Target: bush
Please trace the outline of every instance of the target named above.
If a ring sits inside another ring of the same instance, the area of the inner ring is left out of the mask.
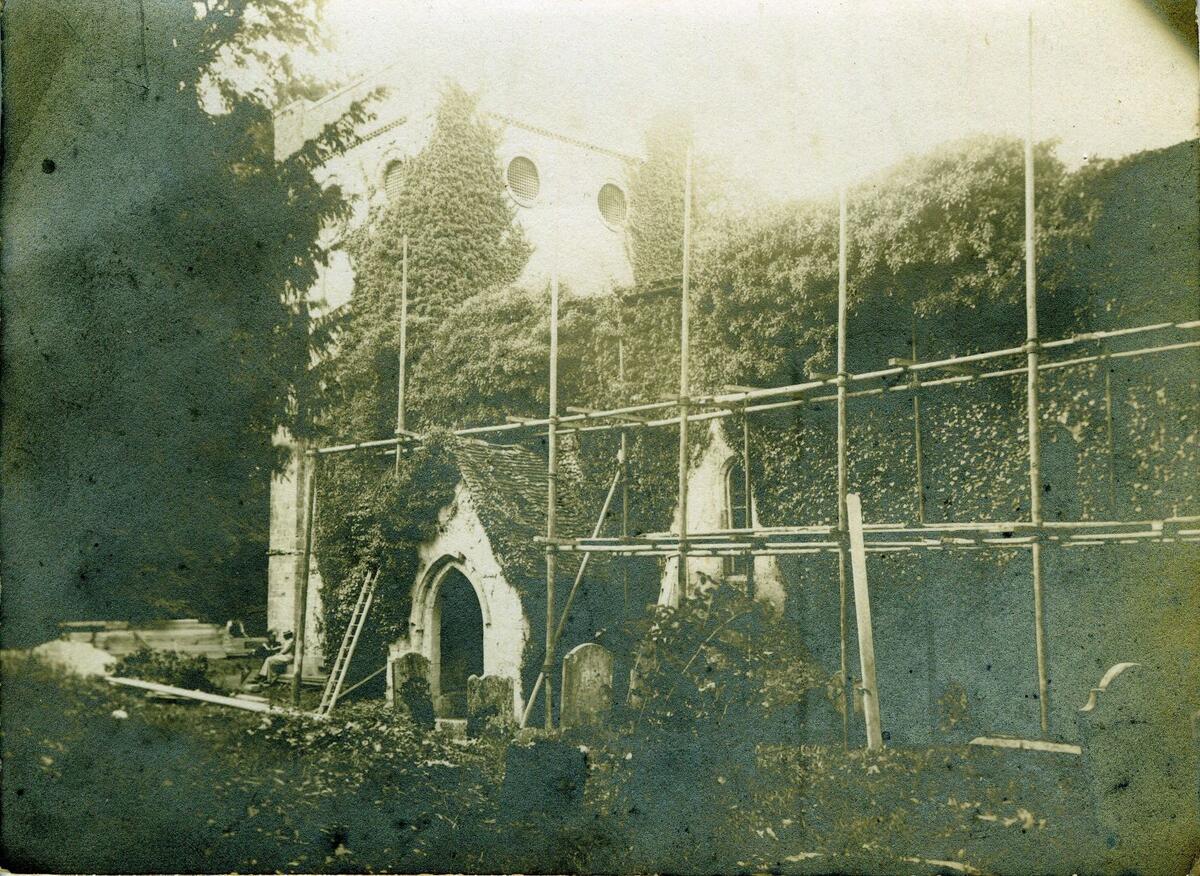
[[[596,779],[612,788],[607,795],[597,789],[623,835],[636,840],[634,859],[636,868],[711,871],[735,859],[746,838],[735,826],[746,822],[758,793],[757,752],[763,743],[793,741],[800,728],[806,696],[820,685],[818,675],[794,629],[768,605],[755,601],[728,584],[715,584],[707,592],[676,607],[659,607],[643,622],[625,735],[597,762]]]
[[[121,658],[113,671],[114,675],[141,679],[183,688],[215,693],[219,690],[209,677],[209,665],[206,657],[202,655],[190,656],[177,652],[159,651],[143,646],[133,653]]]

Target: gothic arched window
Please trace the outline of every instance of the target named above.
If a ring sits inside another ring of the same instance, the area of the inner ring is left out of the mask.
[[[746,490],[745,470],[740,460],[735,459],[726,467],[725,482],[725,524],[728,529],[744,529],[751,527],[751,518]],[[746,577],[751,557],[745,554],[726,557],[724,565],[726,577]]]

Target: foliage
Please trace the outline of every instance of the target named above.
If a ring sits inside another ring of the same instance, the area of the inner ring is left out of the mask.
[[[312,47],[318,30],[305,5],[276,0],[235,0],[146,6],[145,58],[120,67],[138,23],[91,3],[67,0],[57,4],[21,4],[5,11],[16,38],[5,48],[14,68],[32,72],[4,84],[14,148],[5,150],[6,211],[22,218],[5,233],[6,344],[4,448],[6,540],[6,632],[12,642],[45,634],[38,625],[65,617],[152,617],[185,612],[221,620],[259,601],[267,547],[269,474],[280,460],[270,442],[278,425],[298,426],[288,401],[309,397],[308,346],[325,341],[320,325],[311,337],[306,293],[326,255],[317,236],[322,227],[347,215],[340,191],[316,182],[313,171],[346,143],[367,112],[359,103],[292,155],[277,161],[272,149],[272,110],[291,93],[293,68],[285,55]]]
[[[909,355],[911,319],[921,318],[923,356],[966,352],[1012,342],[1012,326],[1024,324],[1017,306],[1023,301],[1023,186],[1020,142],[1001,138],[979,138],[953,143],[922,157],[914,158],[848,192],[848,286],[851,336],[850,367],[876,367],[889,350],[898,356]],[[814,371],[832,371],[836,339],[838,207],[835,201],[818,201],[771,209],[753,221],[731,224],[701,253],[694,311],[699,315],[697,348],[716,351],[703,360],[709,385],[731,382],[765,385],[803,381]],[[1063,251],[1086,238],[1086,214],[1073,223],[1064,222],[1065,171],[1048,144],[1039,144],[1036,157],[1039,193],[1039,264],[1059,265]],[[1042,271],[1042,308],[1048,315],[1064,311],[1060,271]]]
[[[1076,763],[1070,757],[1053,755],[1018,762],[1002,752],[972,746],[915,748],[890,747],[876,752],[806,745],[766,747],[760,752],[761,779],[753,813],[745,825],[746,834],[753,838],[742,852],[763,865],[786,860],[799,849],[812,856],[813,872],[877,872],[894,869],[899,858],[915,863],[917,857],[951,860],[961,866],[989,872],[1026,868],[1093,870],[1101,858],[1088,835],[1097,830]]]
[[[64,677],[33,661],[5,652],[4,667],[3,757],[5,765],[3,839],[5,867],[28,872],[175,872],[184,864],[196,871],[243,872],[481,871],[484,851],[505,848],[495,837],[493,787],[503,768],[502,752],[485,743],[456,744],[438,735],[418,733],[377,706],[341,705],[332,720],[266,715],[195,705],[157,704],[102,682]]]
[[[687,153],[692,141],[691,125],[677,114],[657,118],[645,134],[646,159],[630,168],[630,207],[627,225],[628,248],[635,281],[640,285],[679,276],[683,237],[684,171]]]
[[[425,420],[442,425],[477,425],[503,422],[506,415],[545,416],[548,409],[549,325],[549,291],[497,286],[474,295],[451,308],[442,322],[429,327],[423,366],[414,377],[413,398]],[[590,403],[609,387],[603,362],[606,351],[614,345],[615,327],[611,321],[610,306],[574,296],[565,288],[560,290],[559,344],[559,380],[560,406]]]
[[[218,688],[209,678],[209,666],[207,658],[202,655],[186,655],[182,653],[159,651],[144,646],[120,659],[113,670],[114,675],[152,681],[183,688],[217,693]]]
[[[420,152],[404,163],[401,188],[391,203],[376,209],[346,244],[356,273],[351,310],[341,326],[337,353],[321,371],[328,384],[323,422],[336,434],[390,434],[394,426],[398,363],[402,240],[408,236],[409,347],[410,420],[417,425],[446,425],[442,388],[422,375],[431,367],[438,374],[446,348],[431,345],[431,334],[458,315],[467,299],[514,283],[524,267],[531,250],[517,224],[496,156],[497,133],[477,112],[477,98],[452,83],[442,93],[430,139]]]
[[[724,745],[754,743],[777,732],[785,737],[798,721],[796,708],[818,681],[799,635],[767,604],[753,599],[731,584],[710,580],[695,598],[683,601],[679,606],[657,606],[652,615],[638,623],[641,634],[635,673],[637,680],[631,717],[636,731],[651,739],[671,738],[673,745],[684,737],[708,743],[720,738]]]
[[[323,591],[325,641],[333,647],[342,637],[366,574],[378,567],[380,576],[371,620],[360,643],[360,652],[377,658],[386,644],[407,633],[410,585],[417,571],[416,546],[435,531],[438,511],[451,500],[459,475],[449,452],[452,439],[446,432],[430,431],[422,442],[403,449],[400,458],[348,453],[325,460],[319,486],[322,498],[315,526],[316,559],[324,584]]]
[[[639,868],[669,868],[680,872],[713,868],[706,856],[728,854],[727,844],[744,842],[744,835],[722,839],[722,831],[741,817],[755,781],[757,748],[764,741],[793,738],[801,722],[802,703],[818,683],[795,627],[728,584],[713,582],[709,590],[677,607],[660,606],[639,625],[640,639],[631,690],[627,732],[615,743],[616,763],[609,766],[604,781],[618,789],[606,807],[618,814],[617,830],[638,836]],[[653,837],[642,835],[635,824],[657,824]],[[688,817],[680,818],[679,800],[689,800]]]
[[[372,629],[380,645],[407,630],[408,586],[416,567],[415,547],[435,526],[437,512],[450,498],[458,477],[439,429],[459,421],[465,411],[494,413],[496,404],[516,402],[520,392],[505,381],[533,366],[530,355],[540,342],[534,331],[524,347],[496,328],[540,319],[531,299],[501,291],[519,277],[530,252],[515,218],[496,156],[497,134],[477,112],[477,97],[450,83],[442,93],[431,137],[423,149],[404,164],[401,189],[392,202],[374,212],[347,244],[357,275],[350,309],[339,323],[338,349],[317,369],[325,385],[318,429],[327,438],[391,434],[395,426],[398,371],[401,246],[405,234],[409,242],[408,423],[431,437],[403,453],[398,468],[392,460],[357,454],[330,461],[321,480],[322,508],[318,525],[318,563],[324,579],[326,642],[338,642],[366,570],[381,563],[383,570]],[[474,401],[464,382],[466,378],[492,378],[493,401]],[[495,344],[490,359],[465,341],[462,331],[479,328],[471,340]]]
[[[375,704],[342,705],[330,720],[158,703],[96,680],[63,676],[33,659],[5,652],[2,666],[6,697],[3,725],[3,864],[15,872],[160,872],[196,860],[195,870],[318,872],[533,872],[541,866],[561,872],[884,871],[919,857],[955,861],[987,870],[1100,871],[1104,844],[1075,757],[1049,754],[1021,758],[976,746],[846,752],[839,747],[780,745],[723,736],[707,749],[655,739],[647,723],[629,733],[544,744],[522,757],[523,745],[497,739],[457,740],[418,731]],[[587,764],[585,792],[556,784],[561,776],[576,778],[569,758]],[[1165,861],[1177,848],[1155,848],[1152,859]],[[646,784],[631,794],[631,778]],[[717,678],[735,679],[718,666]]]

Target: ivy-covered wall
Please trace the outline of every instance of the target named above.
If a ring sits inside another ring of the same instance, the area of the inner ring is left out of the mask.
[[[1015,140],[977,137],[916,158],[850,191],[850,370],[882,367],[892,356],[931,358],[1020,344],[1024,339],[1022,146]],[[873,557],[871,571],[885,720],[898,740],[927,738],[930,733],[1035,732],[1037,717],[1029,556],[1024,550]],[[1046,143],[1037,147],[1039,312],[1042,337],[1197,316],[1197,168],[1194,142],[1068,173]],[[1042,379],[1043,501],[1049,520],[1157,518],[1196,511],[1199,363],[1193,349],[1045,372]],[[724,224],[711,220],[698,240],[692,291],[693,385],[701,392],[731,384],[771,385],[801,381],[833,368],[837,274],[836,202],[790,204]],[[1076,701],[1116,659],[1140,659],[1195,676],[1196,658],[1186,645],[1197,607],[1197,557],[1190,548],[1146,546],[1045,551],[1054,729],[1071,736]],[[506,290],[495,284],[456,303],[426,336],[412,419],[424,427],[493,423],[508,413],[539,415],[546,411],[547,290]],[[1016,375],[921,393],[925,513],[929,522],[1026,519],[1029,509],[1023,377]],[[564,290],[560,336],[560,404],[588,407],[670,398],[678,384],[678,296],[667,291],[583,301]],[[751,466],[760,518],[765,525],[835,520],[835,411],[828,401],[754,415]],[[862,495],[868,521],[915,521],[912,394],[892,391],[850,402],[850,486]],[[675,431],[630,426],[630,533],[668,529],[677,485]],[[838,593],[835,561],[825,558],[785,560],[790,612],[826,673],[838,669]],[[606,615],[619,589],[624,605],[653,600],[657,563],[597,562],[570,636],[588,637],[585,620]],[[577,469],[584,516],[599,510],[616,455],[616,433],[567,435],[564,463]],[[347,496],[379,495],[415,539],[453,485],[421,473],[418,465],[400,490],[363,484]],[[367,510],[348,512],[326,538],[349,545],[397,544]],[[1113,455],[1108,454],[1105,374],[1113,396]],[[618,379],[617,338],[623,337],[624,381]],[[331,437],[344,438],[346,422],[330,419]],[[626,600],[628,570],[636,569],[633,601]],[[704,430],[694,430],[693,459],[705,442]],[[380,334],[375,358],[394,355]],[[1129,338],[1106,349],[1129,349],[1140,342]],[[1074,350],[1103,353],[1098,343]]]

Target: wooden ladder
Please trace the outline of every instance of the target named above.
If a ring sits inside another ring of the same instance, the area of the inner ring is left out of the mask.
[[[327,717],[335,706],[341,691],[362,630],[373,601],[380,570],[376,568],[367,572],[344,634],[343,639],[327,680],[316,714],[320,717]]]

